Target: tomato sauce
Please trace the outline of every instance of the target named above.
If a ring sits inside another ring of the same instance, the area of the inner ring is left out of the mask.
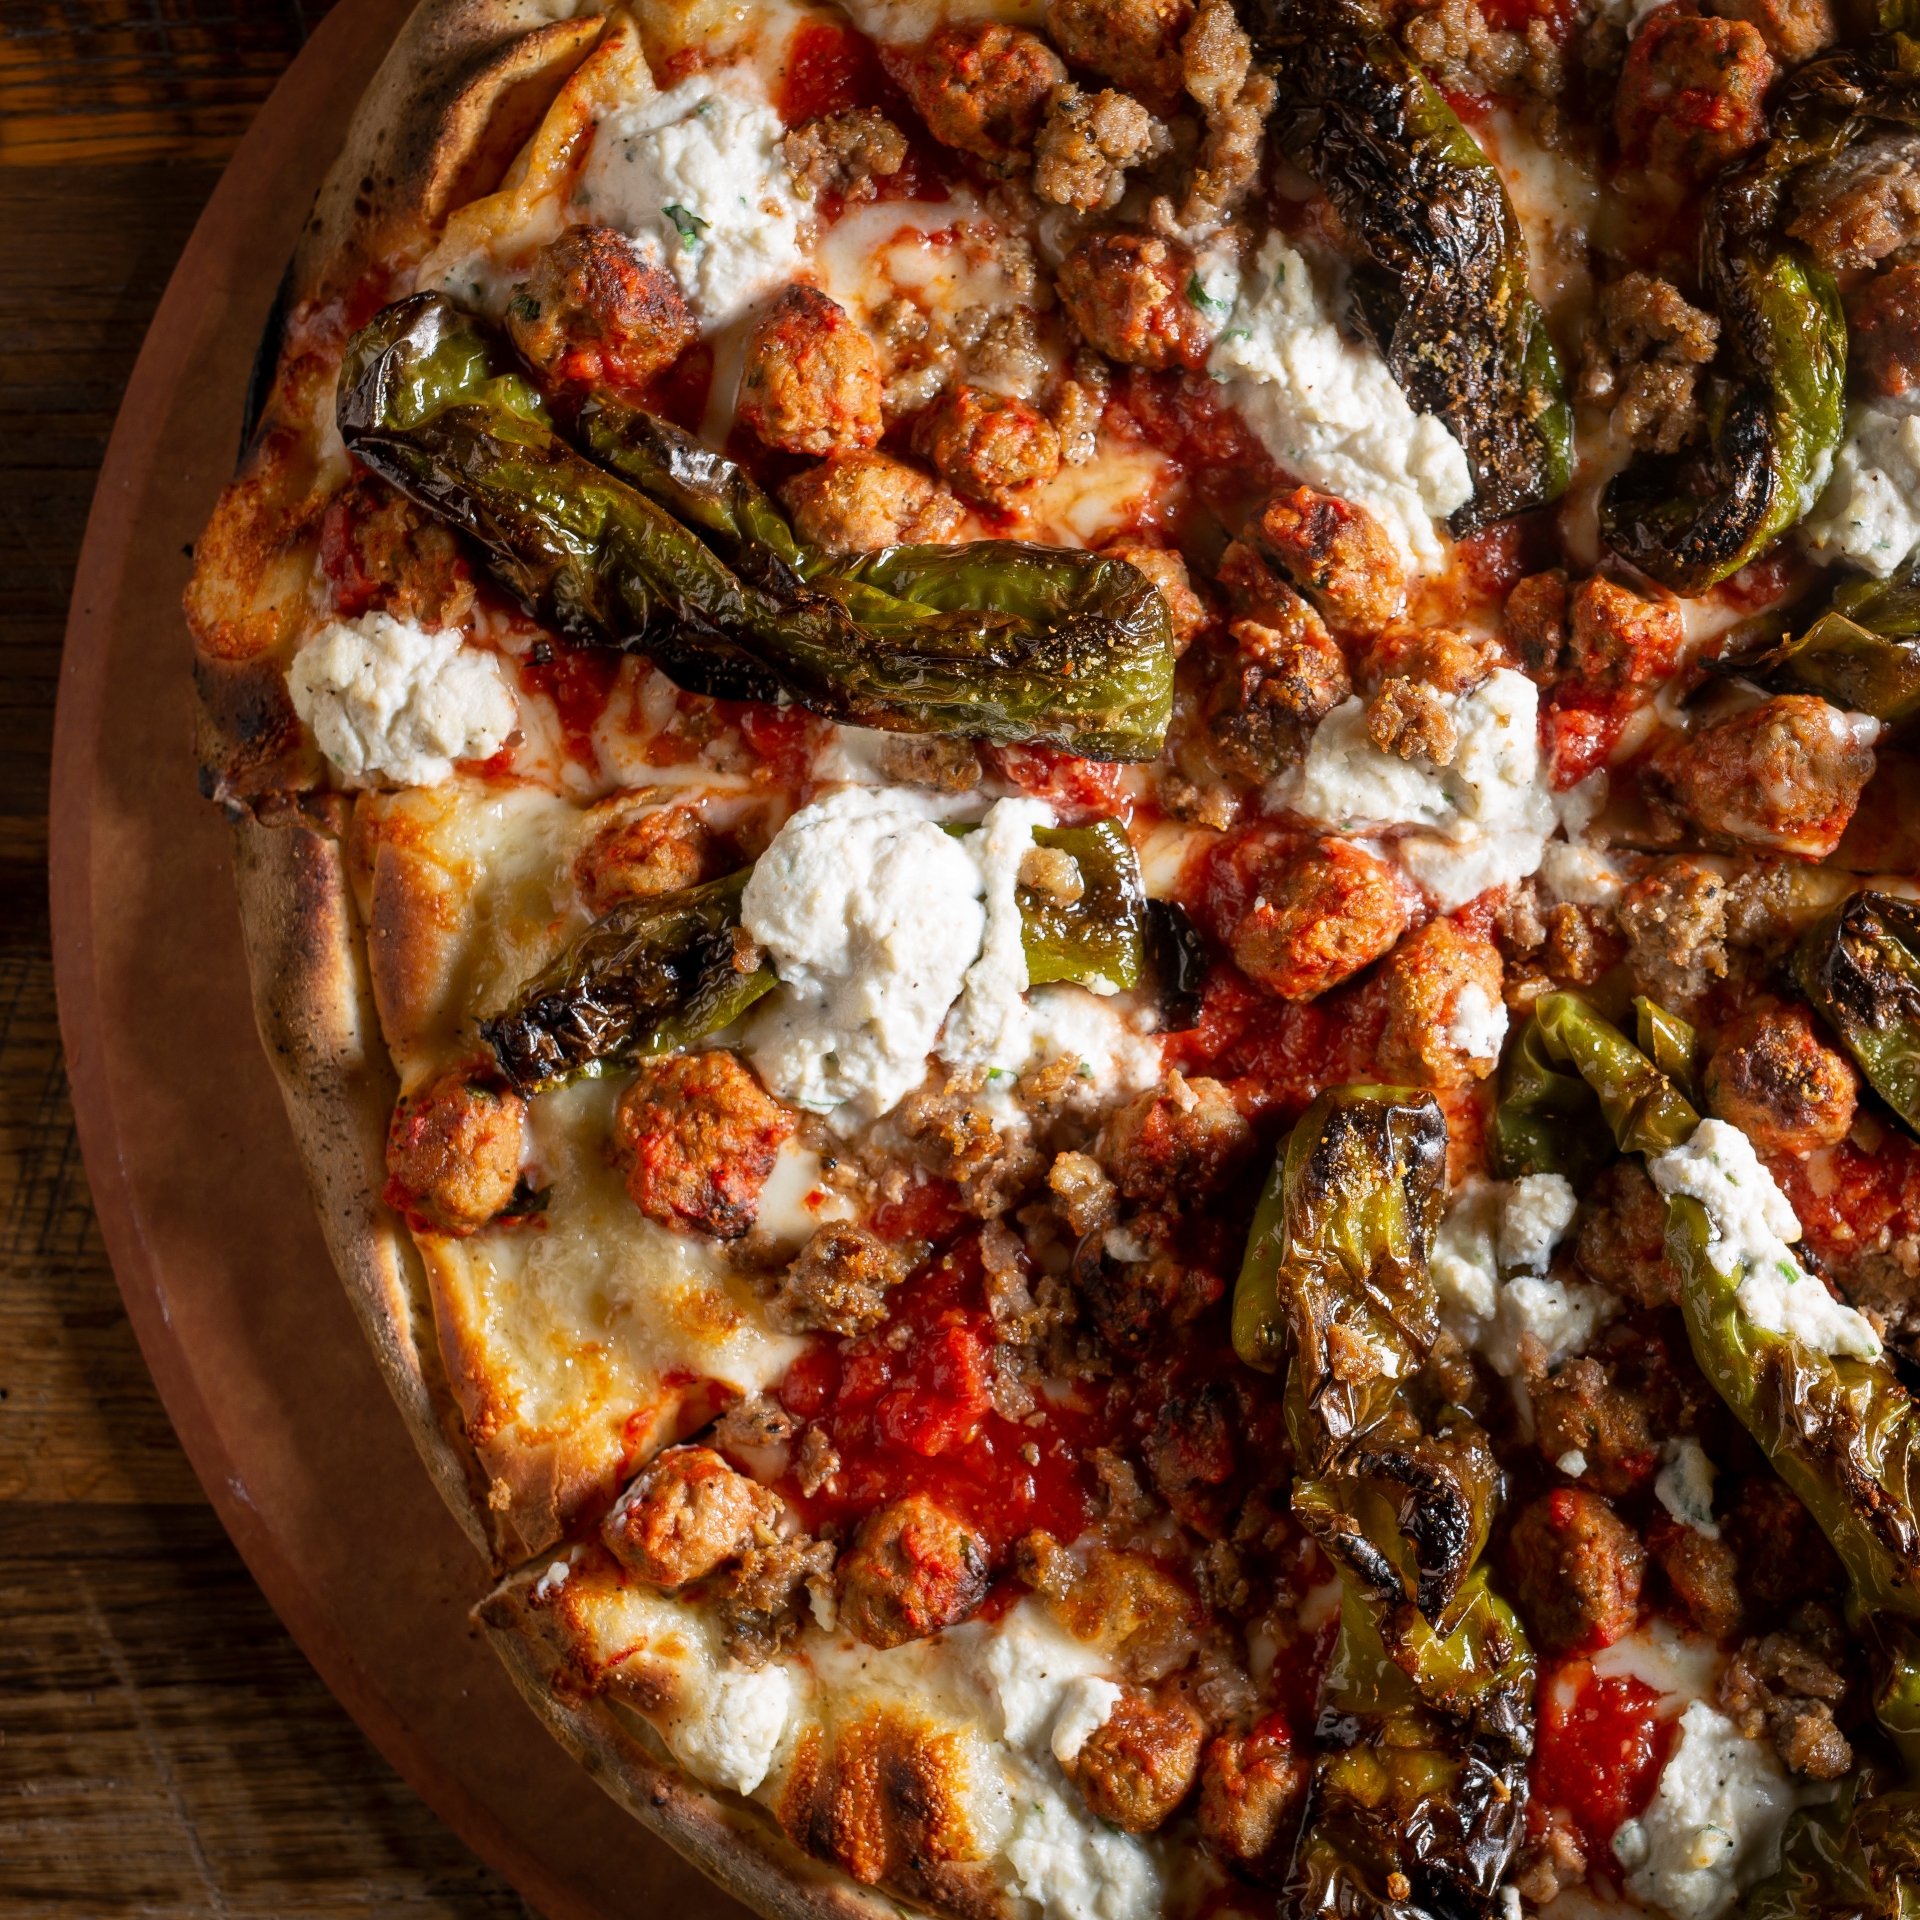
[[[1790,1156],[1765,1156],[1765,1161],[1800,1220],[1806,1241],[1816,1254],[1833,1259],[1850,1259],[1920,1233],[1920,1146],[1891,1125],[1885,1125],[1869,1153],[1851,1137],[1804,1160]]]
[[[568,754],[590,768],[598,763],[593,734],[619,680],[625,656],[613,650],[554,645],[545,658],[533,657],[521,663],[520,674],[527,687],[545,695],[555,707]]]
[[[1674,1725],[1658,1717],[1659,1694],[1643,1682],[1630,1676],[1598,1676],[1587,1661],[1576,1660],[1541,1676],[1535,1753],[1531,1775],[1532,1797],[1537,1808],[1564,1807],[1583,1834],[1590,1860],[1605,1862],[1611,1837],[1623,1821],[1640,1815],[1650,1803],[1674,1741]]]
[[[1064,825],[1077,825],[1098,817],[1118,817],[1123,823],[1131,817],[1132,803],[1123,783],[1125,769],[1119,765],[1085,760],[1053,748],[1029,745],[985,746],[984,754],[996,771],[1027,794],[1051,802]]]

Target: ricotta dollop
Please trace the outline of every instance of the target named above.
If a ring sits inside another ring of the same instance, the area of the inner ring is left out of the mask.
[[[1856,406],[1849,415],[1846,438],[1834,459],[1830,480],[1801,526],[1808,549],[1819,559],[1849,561],[1882,578],[1892,573],[1920,543],[1920,413],[1889,404]]]
[[[498,751],[516,724],[517,703],[494,655],[466,645],[460,630],[430,631],[382,612],[330,623],[299,649],[288,670],[288,688],[297,715],[312,731],[327,760],[353,780],[384,779],[405,786],[430,786],[451,777],[455,760],[484,759]]]
[[[1251,270],[1241,279],[1230,317],[1210,355],[1208,369],[1278,464],[1299,478],[1373,510],[1411,562],[1430,567],[1441,565],[1446,549],[1434,525],[1472,497],[1473,485],[1465,451],[1441,418],[1415,413],[1382,357],[1371,346],[1342,332],[1307,260],[1276,233],[1268,236]]]
[[[707,331],[739,318],[762,295],[792,279],[805,262],[799,231],[806,208],[792,184],[778,147],[784,132],[779,116],[741,70],[723,70],[694,76],[644,102],[618,109],[600,124],[574,193],[574,202],[589,218],[625,231],[656,261],[669,266]]]

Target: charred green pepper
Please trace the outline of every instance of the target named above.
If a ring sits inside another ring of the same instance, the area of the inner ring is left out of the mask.
[[[1871,1769],[1862,1769],[1843,1783],[1832,1803],[1800,1809],[1790,1818],[1783,1838],[1781,1868],[1750,1890],[1741,1908],[1743,1920],[1911,1920],[1920,1909],[1920,1793],[1892,1785]]]
[[[1017,888],[1030,986],[1058,981],[1105,982],[1124,990],[1139,985],[1145,958],[1145,897],[1136,856],[1122,826],[1110,818],[1077,828],[1035,828],[1034,844],[1066,853],[1073,859],[1083,890],[1072,902],[1024,884]]]
[[[1920,905],[1886,894],[1864,891],[1850,896],[1808,928],[1796,951],[1793,968],[1802,991],[1833,1028],[1872,1087],[1911,1131],[1920,1134]]]
[[[892,549],[803,579],[762,542],[746,578],[656,501],[578,453],[560,437],[530,387],[501,371],[505,356],[441,296],[422,294],[386,310],[348,344],[337,407],[343,440],[361,460],[486,548],[492,573],[536,618],[579,645],[638,647],[685,687],[728,697],[788,702],[866,726],[1051,744],[1088,758],[1150,759],[1159,753],[1171,708],[1173,654],[1166,604],[1149,580],[1124,562],[1078,551],[993,541],[962,548]],[[727,496],[744,538],[767,530],[738,493]]]
[[[1836,582],[1822,609],[1799,634],[1756,656],[1733,661],[1734,668],[1773,691],[1813,693],[1844,709],[1867,713],[1898,729],[1920,714],[1920,565],[1910,562],[1885,581],[1853,573]]]
[[[1527,245],[1498,173],[1432,84],[1404,55],[1368,0],[1258,0],[1246,17],[1258,51],[1280,88],[1271,128],[1287,157],[1316,180],[1363,253],[1353,280],[1357,311],[1414,410],[1444,419],[1466,453],[1476,492],[1450,523],[1458,535],[1553,500],[1565,490],[1570,472],[1571,420],[1562,374],[1541,311],[1529,293]]]

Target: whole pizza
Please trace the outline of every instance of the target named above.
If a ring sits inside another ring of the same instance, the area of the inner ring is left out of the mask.
[[[1920,1898],[1920,1136],[1920,674],[1920,37],[1910,0],[668,0],[575,15],[565,0],[423,0],[365,99],[289,269],[242,463],[199,543],[190,593],[204,791],[229,814],[257,1009],[337,1263],[429,1469],[476,1546],[475,1609],[533,1703],[611,1792],[763,1913],[1003,1920],[1511,1920],[1538,1908],[1574,1920],[1908,1920]]]

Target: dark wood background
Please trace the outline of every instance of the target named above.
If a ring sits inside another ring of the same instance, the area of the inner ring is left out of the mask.
[[[287,1637],[230,1545],[177,1444],[126,1320],[88,1198],[59,1048],[46,902],[47,780],[67,600],[97,472],[147,322],[222,165],[328,0],[0,0],[0,1915],[292,1920],[292,1916],[394,1915],[503,1920],[532,1910],[442,1825],[364,1740]]]

